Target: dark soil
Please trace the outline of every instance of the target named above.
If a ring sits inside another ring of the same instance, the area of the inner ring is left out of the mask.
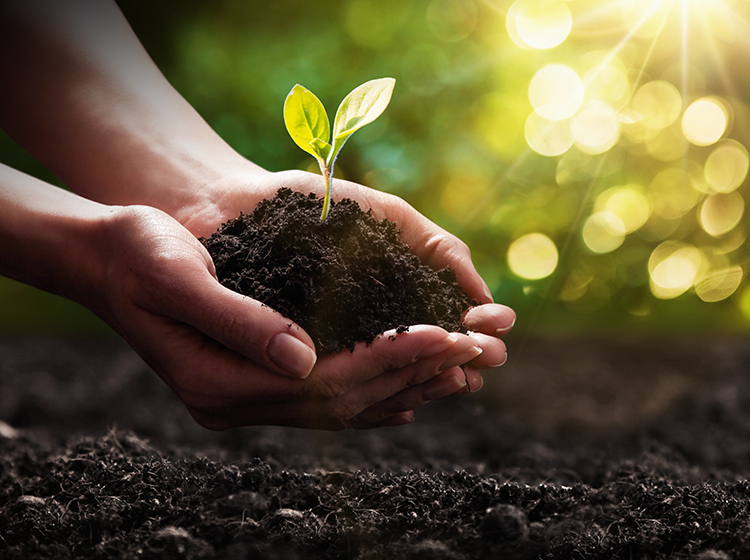
[[[263,426],[213,434],[197,426],[176,398],[124,343],[0,337],[0,560],[49,558],[258,559],[650,559],[738,560],[750,557],[750,343],[743,340],[599,340],[510,342],[511,360],[503,369],[487,372],[485,388],[475,395],[433,403],[419,410],[414,425],[366,432],[329,433]]]
[[[203,241],[214,261],[219,279],[224,286],[262,302],[296,322],[312,337],[320,356],[347,348],[352,349],[357,342],[369,342],[385,331],[420,324],[438,325],[451,332],[465,331],[460,318],[472,302],[456,283],[455,273],[448,268],[436,272],[419,261],[401,239],[395,224],[386,220],[379,221],[348,198],[333,205],[326,221],[319,220],[323,201],[313,195],[308,196],[283,188],[274,198],[262,201],[251,214],[243,215],[223,225],[218,232]]]

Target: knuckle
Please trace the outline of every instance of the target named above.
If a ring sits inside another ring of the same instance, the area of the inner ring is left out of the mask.
[[[349,389],[348,383],[338,376],[322,376],[316,384],[315,389],[317,396],[329,399],[338,399],[346,394]]]

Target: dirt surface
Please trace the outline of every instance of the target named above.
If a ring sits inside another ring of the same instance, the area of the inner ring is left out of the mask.
[[[215,263],[218,277],[224,286],[262,302],[296,322],[312,337],[319,355],[325,355],[345,348],[352,348],[359,341],[372,342],[380,333],[408,325],[436,324],[451,332],[462,332],[461,316],[472,302],[457,284],[453,270],[433,271],[410,252],[393,223],[386,220],[379,221],[361,210],[357,203],[346,199],[332,205],[328,218],[321,222],[322,199],[293,192],[285,187],[272,199],[262,201],[251,214],[230,221],[204,242]]]
[[[0,342],[0,559],[71,558],[250,559],[453,559],[540,558],[628,559],[632,558],[741,559],[750,557],[750,426],[749,342],[738,340],[669,340],[509,341],[511,360],[500,370],[487,372],[485,388],[473,396],[433,403],[419,410],[414,425],[367,432],[328,433],[262,426],[212,434],[196,425],[173,395],[128,347],[118,341],[3,338]]]

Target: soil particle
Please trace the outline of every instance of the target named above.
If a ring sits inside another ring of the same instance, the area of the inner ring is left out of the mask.
[[[282,187],[274,198],[262,201],[253,212],[228,222],[209,238],[202,240],[214,260],[219,280],[226,287],[264,303],[297,323],[312,337],[320,356],[347,348],[352,349],[357,342],[371,342],[380,334],[391,329],[405,330],[404,325],[431,324],[440,326],[451,332],[466,332],[460,317],[472,302],[456,283],[455,273],[448,268],[436,271],[420,262],[401,239],[395,224],[386,220],[378,221],[368,212],[362,211],[356,202],[346,199],[332,205],[328,218],[324,221],[319,220],[323,201],[312,195],[307,196]]]
[[[361,560],[403,559],[450,560],[518,559],[651,560],[738,560],[750,557],[750,379],[747,374],[750,346],[746,341],[540,341],[528,347],[500,377],[488,371],[484,393],[430,404],[419,411],[418,422],[405,427],[362,433],[322,433],[272,427],[255,427],[218,434],[200,429],[153,373],[123,345],[0,338],[0,416],[7,427],[0,434],[0,560],[42,559]],[[579,434],[572,436],[563,403],[586,403],[587,388],[573,375],[599,373],[596,391],[609,388],[636,402],[663,385],[656,379],[647,382],[645,363],[651,364],[653,377],[668,375],[673,382],[648,424],[637,407],[619,409],[626,416],[615,422],[609,410],[586,407],[591,418],[578,417]],[[538,384],[553,384],[560,407],[552,407]],[[65,393],[74,382],[76,399]],[[600,418],[609,418],[605,433]]]

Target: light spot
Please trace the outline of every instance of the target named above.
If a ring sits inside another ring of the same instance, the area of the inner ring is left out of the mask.
[[[731,192],[741,185],[747,176],[750,159],[744,146],[734,140],[726,140],[713,150],[707,159],[704,170],[705,178],[708,184],[714,191],[724,193]]]
[[[619,216],[612,212],[605,211],[603,212],[597,212],[588,218],[584,225],[582,233],[584,242],[589,249],[596,253],[608,253],[618,248],[624,242],[626,231],[625,226]]]
[[[740,194],[736,192],[714,194],[705,200],[701,207],[699,218],[701,226],[706,232],[715,237],[723,235],[735,228],[740,221],[744,213],[744,209],[745,205],[744,200]]]
[[[543,50],[555,47],[562,43],[570,33],[572,26],[572,15],[565,2],[561,0],[518,0],[509,10],[506,23],[512,40],[521,42],[523,46]]]
[[[617,141],[619,137],[619,125],[616,114],[610,106],[603,102],[594,100],[586,103],[582,109],[571,121],[571,128],[576,144],[580,150],[593,154],[603,153],[610,149]]]
[[[665,81],[658,80],[649,82],[640,87],[633,97],[630,108],[632,118],[640,123],[643,127],[653,130],[662,130],[677,120],[682,109],[682,99],[678,90],[671,84]]]
[[[696,293],[700,299],[706,302],[716,302],[724,300],[733,294],[737,289],[742,281],[743,271],[739,264],[728,267],[710,271],[701,281],[696,283],[695,288]]]
[[[536,111],[531,113],[527,119],[524,129],[525,138],[529,146],[536,152],[545,156],[555,156],[560,155],[567,151],[572,145],[574,140],[571,130],[570,124],[568,120],[548,120],[541,116]]]
[[[681,295],[691,288],[701,267],[703,259],[701,251],[692,245],[688,245],[673,241],[665,241],[654,250],[649,259],[650,288],[655,297],[662,299],[671,299]]]
[[[553,64],[544,67],[538,71],[532,79],[529,86],[529,99],[536,112],[541,116],[550,120],[560,120],[568,118],[574,115],[581,105],[584,95],[583,83],[575,71],[565,65]]]
[[[523,236],[513,242],[508,249],[508,264],[513,273],[522,278],[530,280],[536,280],[544,278],[552,274],[557,267],[559,255],[556,246],[550,238],[541,233],[532,233]]]
[[[640,185],[631,184],[623,186],[610,188],[598,196],[594,207],[597,212],[613,213],[620,219],[624,227],[625,233],[630,233],[640,228],[650,217],[652,210],[652,205]]]
[[[682,131],[686,138],[692,143],[699,146],[705,146],[713,144],[719,140],[725,132],[728,124],[728,116],[724,108],[711,98],[703,98],[692,103],[685,112],[682,119]]]
[[[583,77],[583,81],[587,100],[599,100],[604,102],[613,107],[620,108],[622,105],[630,88],[629,80],[622,68],[612,62],[602,62],[586,72]]]

